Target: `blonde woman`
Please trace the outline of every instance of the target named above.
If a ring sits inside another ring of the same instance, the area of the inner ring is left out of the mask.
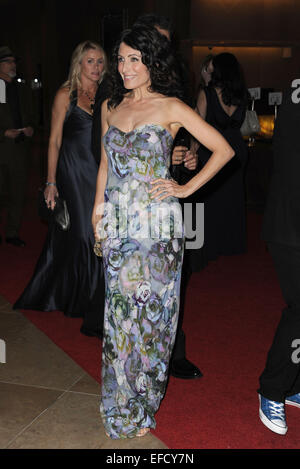
[[[93,253],[94,236],[91,221],[91,217],[94,200],[98,167],[91,150],[91,133],[93,114],[93,105],[96,91],[106,71],[106,57],[104,51],[100,45],[91,41],[85,41],[77,46],[72,56],[68,80],[61,86],[55,97],[52,110],[51,130],[48,151],[48,169],[46,187],[44,192],[45,200],[49,208],[54,209],[58,195],[66,200],[71,222],[70,230],[63,231],[54,223],[49,228],[47,239],[32,278],[24,292],[14,306],[15,308],[47,311],[58,310],[69,316],[76,317],[84,317],[82,332],[89,335],[88,324],[92,321],[95,325],[95,315],[98,320],[98,331],[93,330],[93,334],[101,336],[103,315],[99,308],[104,290],[101,261]]]

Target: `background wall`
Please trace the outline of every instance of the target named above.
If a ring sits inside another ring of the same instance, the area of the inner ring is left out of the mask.
[[[206,39],[249,41],[294,41],[299,40],[299,28],[300,10],[299,0],[191,0],[191,13],[190,38],[197,39]]]
[[[191,0],[190,32],[189,41],[186,41],[185,48],[190,50],[190,61],[195,74],[197,75],[204,57],[209,53],[216,54],[227,50],[235,54],[243,66],[249,88],[257,86],[279,90],[289,85],[293,78],[300,76],[300,37],[299,33],[300,15],[300,0]],[[290,53],[291,57],[283,58]]]
[[[257,86],[279,90],[288,86],[292,79],[300,75],[300,37],[299,33],[300,15],[300,0],[107,0],[84,0],[79,7],[73,0],[0,0],[0,14],[1,18],[0,45],[9,45],[21,58],[18,69],[19,73],[28,81],[35,77],[41,78],[43,86],[40,91],[34,92],[37,100],[42,103],[41,114],[45,131],[49,129],[50,111],[55,92],[67,76],[71,54],[77,44],[86,39],[92,39],[104,44],[108,50],[114,38],[123,27],[130,26],[140,14],[151,12],[171,17],[176,27],[177,36],[181,41],[182,53],[190,64],[195,90],[199,81],[199,73],[201,62],[209,52],[216,54],[224,50],[232,52],[238,57],[244,69],[248,86],[253,87]],[[291,58],[283,58],[283,51],[286,46],[291,50]]]

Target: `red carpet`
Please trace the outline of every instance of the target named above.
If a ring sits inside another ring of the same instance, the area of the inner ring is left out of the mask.
[[[281,313],[283,302],[271,260],[259,238],[261,216],[251,212],[248,217],[249,245],[248,253],[242,256],[222,258],[211,264],[203,271],[192,277],[186,307],[184,326],[187,339],[187,356],[204,372],[204,377],[198,380],[187,381],[170,378],[166,396],[157,414],[157,428],[154,432],[170,449],[227,449],[290,449],[299,447],[300,421],[300,410],[293,407],[286,407],[289,430],[286,436],[276,435],[263,426],[258,417],[258,400],[257,396],[258,378],[264,366],[266,355]],[[98,339],[83,337],[79,331],[82,320],[66,318],[60,313],[25,312],[26,317],[48,336],[94,378],[100,380],[101,345]],[[24,250],[5,245],[0,246],[0,270],[1,294],[13,303],[28,281],[41,248],[47,228],[37,221],[34,215],[28,214],[21,236],[28,241]]]

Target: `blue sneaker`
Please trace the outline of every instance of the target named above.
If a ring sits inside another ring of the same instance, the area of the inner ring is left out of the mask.
[[[300,408],[300,393],[297,393],[297,394],[287,397],[285,401],[286,404],[294,406]]]
[[[273,401],[266,398],[260,395],[259,396],[259,400],[260,404],[259,409],[259,416],[263,424],[272,431],[276,433],[281,435],[285,435],[288,429],[286,422],[285,413],[284,403]]]

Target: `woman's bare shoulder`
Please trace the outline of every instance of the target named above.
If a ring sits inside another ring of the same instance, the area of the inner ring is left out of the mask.
[[[169,108],[170,105],[173,108],[183,108],[188,106],[180,99],[176,97],[166,97],[166,102]]]
[[[69,89],[65,87],[60,87],[56,93],[54,100],[54,105],[58,106],[62,106],[65,107],[69,105],[70,99],[69,93]]]
[[[164,107],[165,111],[172,120],[172,116],[179,115],[181,113],[191,109],[188,105],[178,98],[176,97],[166,97],[164,104]]]
[[[59,88],[55,96],[61,100],[69,100],[70,92],[69,88],[67,87],[61,86],[63,87]]]
[[[60,113],[65,112],[68,108],[70,101],[69,91],[68,88],[62,87],[63,88],[59,88],[55,95],[52,108],[53,112]]]

